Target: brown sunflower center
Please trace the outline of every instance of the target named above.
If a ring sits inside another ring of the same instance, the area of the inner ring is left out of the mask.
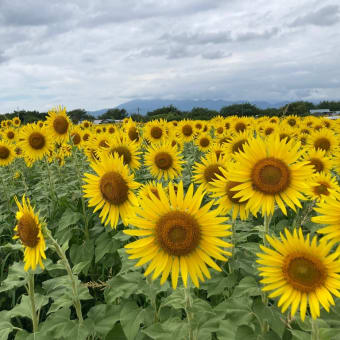
[[[202,129],[202,124],[198,123],[196,123],[195,127],[198,129]]]
[[[78,145],[81,141],[81,137],[80,137],[79,133],[72,133],[71,136],[72,140],[74,145]]]
[[[290,136],[288,134],[284,133],[280,133],[279,136],[281,142],[283,139],[287,139],[286,140],[287,143],[290,139]]]
[[[153,128],[152,126],[150,133],[152,137],[156,139],[160,139],[162,137],[163,131],[160,127],[156,126],[154,126]],[[136,132],[137,134],[137,131]]]
[[[288,122],[289,125],[293,127],[294,126],[296,125],[296,120],[294,119],[289,119]]]
[[[13,139],[15,135],[13,131],[9,131],[7,134],[7,138],[9,139]]]
[[[30,134],[29,139],[29,145],[34,149],[38,150],[43,149],[46,143],[45,136],[42,134],[38,132],[34,132]]]
[[[99,142],[99,146],[104,148],[108,148],[109,146],[108,142],[106,141],[108,140],[102,140]]]
[[[230,129],[230,123],[226,122],[228,123],[225,123],[225,129],[228,129],[226,130]]]
[[[234,198],[233,196],[239,192],[240,191],[234,191],[230,190],[237,186],[241,184],[240,182],[236,182],[231,181],[227,182],[225,190],[229,200],[233,203],[238,204],[245,204],[249,201],[248,200],[240,202],[240,198]]]
[[[217,179],[217,175],[223,176],[223,174],[220,169],[220,167],[223,167],[219,164],[214,164],[207,166],[204,171],[204,177],[207,183],[211,182],[216,179]]]
[[[156,154],[155,159],[154,161],[156,166],[160,169],[164,170],[168,170],[172,166],[173,162],[173,158],[172,157],[169,153],[165,152],[160,152]]]
[[[18,227],[17,229],[18,235],[20,239],[25,246],[33,248],[38,244],[39,240],[38,233],[39,235],[39,229],[36,223],[36,222],[32,216],[28,214],[24,214],[20,219],[18,222]]]
[[[309,162],[312,166],[313,165],[316,172],[320,172],[324,170],[324,166],[323,162],[319,159],[315,158],[311,158]]]
[[[313,190],[316,195],[320,196],[322,195],[329,196],[330,193],[328,189],[330,188],[329,184],[325,182],[321,182],[323,183],[319,183],[319,185],[314,187]]]
[[[223,127],[218,127],[216,130],[216,131],[218,134],[222,134],[224,130]]]
[[[86,141],[89,139],[90,135],[89,133],[85,133],[83,136],[83,140]]]
[[[251,175],[252,182],[255,189],[262,192],[266,194],[276,194],[282,192],[289,186],[290,182],[290,171],[287,165],[282,161],[278,159],[274,158],[266,158],[257,162],[253,168]]]
[[[326,269],[320,261],[316,259],[307,258],[303,256],[297,257],[288,257],[283,266],[283,273],[287,281],[297,290],[308,293],[323,285],[326,279]]]
[[[244,144],[248,143],[246,139],[243,139],[233,144],[232,149],[232,153],[236,153],[242,151],[243,153],[244,149]]]
[[[210,143],[210,140],[208,138],[204,137],[200,139],[200,146],[203,147],[208,147]]]
[[[221,151],[223,150],[215,150],[215,154],[218,161],[219,160],[223,152]]]
[[[306,129],[302,129],[301,132],[301,133],[310,134],[310,130]]]
[[[330,139],[328,139],[324,137],[320,137],[322,138],[318,138],[314,143],[315,150],[316,149],[321,149],[325,151],[328,151],[330,148],[331,144],[329,140]]]
[[[189,254],[198,247],[200,239],[200,227],[195,218],[186,212],[178,211],[171,211],[161,217],[156,224],[156,237],[162,249],[170,255],[177,256],[181,256]]]
[[[123,157],[123,163],[126,165],[130,164],[131,160],[132,160],[132,156],[130,151],[127,147],[121,146],[117,146],[119,147],[112,148],[110,151],[111,154],[113,155],[115,152],[118,153],[119,157]]]
[[[113,127],[109,127],[108,131],[111,135],[112,134],[115,132],[115,128]]]
[[[108,172],[101,177],[100,184],[100,190],[105,200],[114,205],[120,205],[128,200],[128,194],[129,188],[127,184],[122,175],[116,172]]]
[[[10,150],[8,148],[4,146],[0,146],[0,158],[2,159],[6,159],[8,158],[10,154]]]
[[[238,132],[242,132],[246,130],[246,125],[242,122],[240,122],[235,125],[235,130]]]
[[[150,190],[152,193],[153,194],[159,199],[160,199],[159,193],[157,189],[158,188],[153,187],[151,188],[150,189]]]
[[[84,125],[85,128],[88,128],[90,126],[88,122],[85,122]]]
[[[192,125],[186,124],[182,127],[182,131],[183,135],[185,135],[187,137],[191,136],[193,134],[193,130],[191,126]]]
[[[139,139],[138,131],[137,131],[136,127],[130,127],[128,131],[128,135],[130,140],[134,141],[138,141]]]
[[[265,135],[267,135],[267,136],[273,133],[274,132],[274,128],[270,127],[268,128],[266,128],[265,131]]]
[[[69,124],[66,118],[65,117],[60,115],[61,116],[58,116],[54,119],[53,124],[54,129],[58,134],[62,135],[66,133],[68,129]]]

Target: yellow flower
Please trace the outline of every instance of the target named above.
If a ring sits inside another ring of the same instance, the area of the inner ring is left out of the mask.
[[[6,166],[12,163],[13,161],[16,157],[15,148],[13,144],[9,143],[6,141],[0,141],[0,166]]]
[[[66,113],[66,108],[60,107],[58,107],[53,109],[48,112],[48,116],[46,120],[47,127],[50,133],[53,137],[56,142],[63,142],[68,140],[69,138],[69,133],[71,126],[71,122],[69,118]]]

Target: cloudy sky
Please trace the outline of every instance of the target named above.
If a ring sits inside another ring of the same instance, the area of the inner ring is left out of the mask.
[[[338,1],[288,0],[106,0],[24,0],[0,0],[0,113],[11,112],[16,109],[35,109],[43,111],[61,103],[69,109],[80,108],[91,110],[109,107],[137,98],[255,100],[279,101],[294,100],[340,99],[340,6]]]

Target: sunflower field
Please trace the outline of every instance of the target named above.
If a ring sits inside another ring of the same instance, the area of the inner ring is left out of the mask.
[[[134,122],[129,118],[117,123],[96,125],[86,120],[74,126],[63,107],[57,107],[48,112],[47,120],[23,125],[18,117],[1,122],[0,145],[1,208],[0,213],[0,340],[13,339],[23,340],[40,339],[197,340],[254,340],[336,340],[340,339],[340,197],[339,177],[340,163],[340,123],[326,118],[288,116],[251,118],[218,116],[208,121],[172,121],[154,120],[144,124]]]

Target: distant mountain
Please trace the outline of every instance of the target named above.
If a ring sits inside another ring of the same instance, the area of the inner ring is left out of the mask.
[[[237,101],[215,100],[175,100],[153,99],[147,100],[141,99],[137,99],[118,105],[117,108],[124,109],[130,114],[135,113],[139,113],[144,115],[148,112],[166,106],[172,105],[182,111],[191,111],[195,107],[200,107],[218,111],[223,107],[235,104],[245,103],[247,101]],[[255,105],[259,108],[263,109],[271,107],[278,108],[288,103],[289,101],[277,103],[272,103],[265,101],[250,101],[251,104]],[[93,111],[89,111],[87,113],[97,117],[106,112],[109,109],[103,109],[99,110]]]

